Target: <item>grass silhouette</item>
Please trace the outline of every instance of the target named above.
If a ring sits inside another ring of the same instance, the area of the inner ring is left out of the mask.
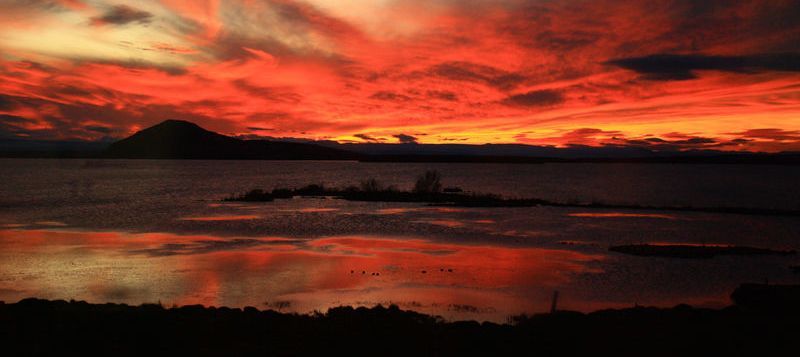
[[[6,355],[59,355],[66,351],[91,356],[156,354],[161,355],[380,355],[403,356],[439,355],[452,356],[477,355],[599,355],[632,356],[714,355],[718,356],[761,355],[782,355],[797,348],[796,338],[800,323],[797,299],[800,287],[744,284],[731,295],[735,305],[722,309],[693,308],[685,304],[670,308],[639,307],[584,313],[565,311],[510,318],[507,324],[483,323],[472,321],[449,322],[437,317],[399,309],[395,306],[366,308],[338,307],[323,313],[304,315],[259,310],[252,307],[239,308],[188,306],[168,308],[153,303],[136,306],[28,299],[12,304],[0,304],[0,342]]]
[[[223,198],[223,201],[265,202],[296,197],[330,197],[354,201],[393,202],[415,202],[438,206],[477,207],[532,207],[541,206],[594,209],[607,209],[696,212],[753,215],[784,216],[800,216],[800,210],[738,207],[702,207],[680,206],[660,206],[606,203],[599,201],[584,203],[576,201],[558,202],[537,198],[508,198],[497,194],[468,192],[456,187],[443,188],[440,174],[436,171],[427,171],[416,180],[412,191],[401,191],[393,186],[386,186],[373,178],[363,180],[359,186],[350,186],[343,188],[327,187],[323,184],[313,184],[297,188],[276,188],[272,190],[255,189],[248,192]]]

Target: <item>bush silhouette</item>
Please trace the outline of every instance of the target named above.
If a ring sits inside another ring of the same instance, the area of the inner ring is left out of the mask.
[[[372,178],[365,180],[361,181],[360,186],[360,190],[364,192],[378,192],[384,190],[383,186],[378,180],[374,178]]]
[[[413,192],[418,193],[428,194],[433,193],[437,193],[441,192],[442,188],[441,179],[441,175],[438,171],[434,170],[428,170],[422,175],[418,177],[414,187]]]

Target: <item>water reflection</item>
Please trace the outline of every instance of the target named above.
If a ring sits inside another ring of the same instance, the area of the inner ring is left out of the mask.
[[[185,217],[179,218],[179,220],[194,221],[222,221],[245,220],[250,220],[262,218],[261,216],[257,215],[220,215],[218,216],[209,216],[189,217]]]
[[[391,215],[402,214],[406,213],[421,210],[418,208],[407,208],[403,207],[405,208],[385,208],[376,210],[376,213],[382,215]]]
[[[674,215],[664,214],[634,213],[610,212],[604,212],[600,213],[594,212],[584,212],[580,213],[571,213],[567,215],[571,217],[596,218],[647,218],[666,219],[673,220],[678,218]]]
[[[274,237],[254,238],[227,238],[150,233],[137,234],[46,230],[0,230],[0,299],[12,301],[29,296],[46,298],[83,299],[94,302],[116,301],[134,304],[159,301],[165,304],[191,304],[270,307],[287,311],[309,312],[339,305],[368,305],[394,303],[404,307],[448,317],[503,321],[510,314],[545,310],[549,293],[571,281],[576,274],[593,271],[589,263],[601,257],[565,250],[437,243],[420,239],[373,237],[334,237],[309,240]]]
[[[456,220],[442,219],[436,220],[420,220],[410,221],[413,223],[424,223],[451,228],[455,228],[464,226],[464,223]]]
[[[308,208],[303,208],[296,210],[297,212],[306,213],[317,213],[330,212],[334,212],[339,210],[338,208],[334,208],[314,207],[306,207]]]
[[[34,222],[34,224],[44,226],[59,227],[63,227],[67,226],[67,224],[62,222],[56,221],[36,221],[38,222]]]

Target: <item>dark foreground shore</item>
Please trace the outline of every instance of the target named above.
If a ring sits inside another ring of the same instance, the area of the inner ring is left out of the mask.
[[[800,311],[792,299],[769,304],[773,292],[769,287],[755,286],[739,288],[732,298],[739,304],[722,309],[703,309],[680,305],[669,309],[637,307],[619,310],[605,310],[586,314],[565,311],[510,319],[510,324],[466,322],[445,322],[439,318],[390,307],[357,308],[343,307],[332,309],[325,314],[299,315],[257,310],[253,308],[238,309],[189,306],[170,308],[150,304],[138,306],[26,299],[14,304],[0,304],[0,341],[5,356],[77,354],[110,356],[131,355],[396,355],[409,356],[432,355],[572,355],[653,356],[701,355],[710,356],[762,356],[791,354],[798,351],[797,337],[800,332]]]

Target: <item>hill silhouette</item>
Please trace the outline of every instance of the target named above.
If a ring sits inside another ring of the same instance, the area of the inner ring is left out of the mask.
[[[408,143],[393,144],[387,143],[343,143],[327,140],[318,141],[299,138],[250,136],[232,137],[209,131],[191,122],[180,120],[167,120],[109,145],[104,141],[95,142],[28,140],[0,138],[0,157],[21,158],[108,158],[131,159],[224,159],[261,160],[355,160],[367,162],[447,162],[470,163],[604,163],[737,164],[800,165],[800,152],[761,153],[706,150],[672,151],[657,152],[646,148],[630,146],[571,146],[566,148],[520,144],[436,144]]]
[[[360,155],[344,150],[319,146],[314,144],[259,140],[243,140],[208,131],[191,122],[179,120],[167,120],[156,125],[140,131],[129,137],[113,143],[106,149],[103,156],[111,158],[142,159],[249,159],[272,160],[353,160],[358,159]]]

